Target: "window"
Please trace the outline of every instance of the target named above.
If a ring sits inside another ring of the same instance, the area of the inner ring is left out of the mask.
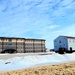
[[[12,45],[12,43],[8,43],[8,45]]]
[[[61,43],[61,41],[58,42]]]
[[[71,39],[69,39],[69,42],[71,42]]]
[[[74,43],[74,40],[73,41]]]
[[[8,39],[8,45],[11,46],[12,45],[11,41],[12,43],[12,39]]]
[[[21,40],[22,42],[22,39]]]
[[[12,42],[12,39],[8,39],[8,42]]]

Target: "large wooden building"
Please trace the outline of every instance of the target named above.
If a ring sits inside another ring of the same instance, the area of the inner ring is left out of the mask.
[[[45,40],[43,39],[30,39],[22,38],[8,37],[0,37],[0,53],[5,53],[6,52],[13,53],[14,51],[18,53],[22,53],[33,52],[45,52]]]

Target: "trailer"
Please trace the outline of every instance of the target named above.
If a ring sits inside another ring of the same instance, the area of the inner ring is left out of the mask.
[[[75,37],[67,36],[61,36],[57,37],[54,41],[54,51],[57,53],[62,53],[60,54],[66,53],[70,53],[75,52]]]

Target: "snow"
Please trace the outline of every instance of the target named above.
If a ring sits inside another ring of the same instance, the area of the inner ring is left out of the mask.
[[[37,66],[45,65],[49,65],[62,63],[75,61],[75,53],[67,54],[69,53],[65,54],[51,53],[52,54],[44,55],[36,55],[38,54],[34,55],[35,54],[31,55],[28,55],[30,54],[20,57],[21,56],[16,56],[12,58],[5,59],[1,59],[0,62],[0,68],[1,66],[0,71],[5,71],[14,70],[26,68]],[[6,56],[10,54],[6,54],[2,55],[2,56]],[[1,53],[0,55],[1,56]],[[17,55],[18,55],[18,54],[17,53]],[[20,54],[19,53],[19,55],[20,55]],[[22,55],[22,54],[21,53],[21,55]],[[24,55],[24,54],[23,53],[23,55]]]

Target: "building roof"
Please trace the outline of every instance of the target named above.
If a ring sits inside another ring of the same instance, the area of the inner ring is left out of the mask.
[[[31,40],[36,40],[41,41],[39,40],[44,41],[46,40],[44,39],[36,39],[30,38],[26,38],[24,39]]]
[[[16,37],[0,37],[0,39],[21,39],[32,40],[41,40],[45,41],[45,39],[36,39],[28,38],[24,38],[18,37],[20,38]]]
[[[0,39],[24,39],[26,38],[22,38],[14,37],[0,37]]]
[[[75,37],[69,36],[64,36],[62,37],[73,39],[75,39]]]

